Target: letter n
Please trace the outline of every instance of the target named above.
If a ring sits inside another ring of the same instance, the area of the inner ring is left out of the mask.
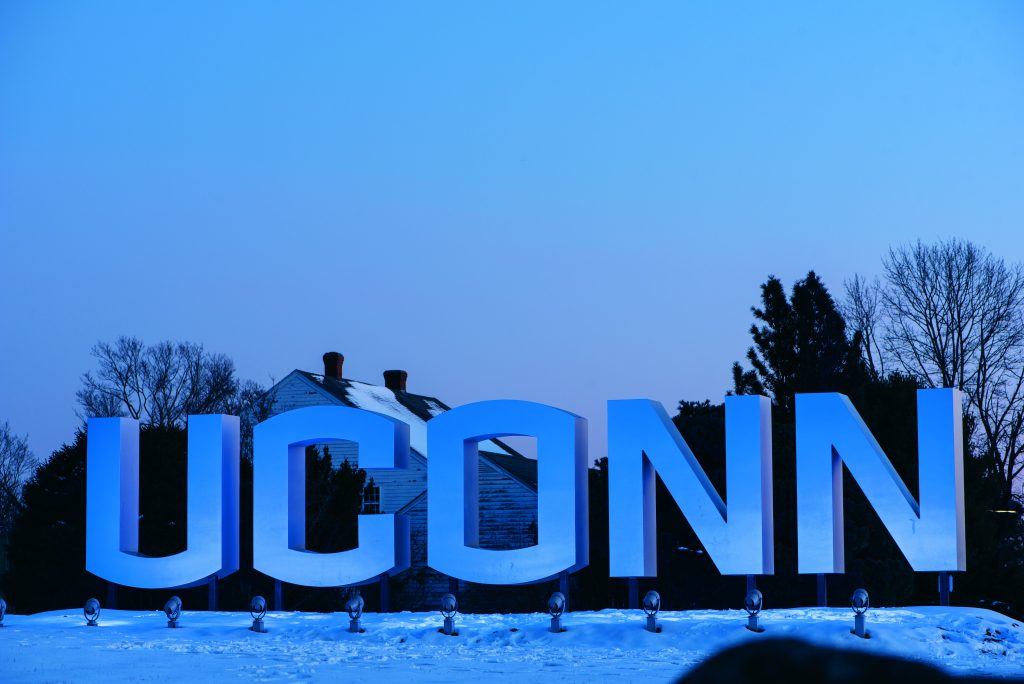
[[[959,571],[966,570],[963,483],[962,393],[950,388],[917,391],[918,429],[919,504],[913,497],[847,397],[836,393],[804,394],[796,396],[797,502],[798,528],[798,571],[802,573],[844,573],[844,551],[842,467],[844,463],[914,571]]]
[[[770,574],[774,572],[770,401],[760,396],[726,396],[726,506],[660,403],[648,400],[617,400],[608,402],[609,442],[608,446],[610,575],[620,577],[657,576],[656,542],[655,470],[660,477],[721,574]]]

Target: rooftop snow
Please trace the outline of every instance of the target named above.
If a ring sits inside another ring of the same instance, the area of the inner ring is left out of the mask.
[[[355,381],[347,380],[345,387],[346,396],[353,405],[359,408],[383,414],[409,424],[410,431],[410,447],[421,454],[427,455],[427,436],[426,422],[398,401],[393,391],[388,388]],[[508,455],[507,451],[490,439],[479,443],[479,450]],[[432,414],[437,415],[444,412],[444,408],[431,400],[428,405]]]

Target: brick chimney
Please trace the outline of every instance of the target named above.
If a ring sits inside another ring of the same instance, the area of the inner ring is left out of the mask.
[[[337,380],[341,380],[343,376],[342,372],[344,360],[344,356],[337,352],[328,352],[323,355],[324,369],[324,374],[325,378],[332,378]]]
[[[395,392],[402,391],[406,391],[406,387],[408,375],[407,371],[403,370],[387,370],[383,372],[385,387]]]

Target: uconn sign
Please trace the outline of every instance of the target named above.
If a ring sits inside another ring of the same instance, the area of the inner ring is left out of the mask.
[[[546,580],[588,565],[587,423],[584,418],[553,407],[527,401],[484,401],[452,409],[428,421],[428,565],[443,574],[481,584],[522,584]],[[953,389],[932,389],[917,392],[919,497],[915,500],[848,399],[836,392],[796,396],[798,569],[802,573],[844,573],[843,472],[844,464],[915,571],[965,571],[965,549],[961,394]],[[733,575],[773,574],[771,402],[762,396],[726,397],[726,492],[717,491],[660,404],[649,400],[608,401],[609,546],[612,577],[656,577],[655,476],[657,472],[721,573]],[[146,588],[181,587],[228,575],[239,568],[239,418],[225,415],[199,415],[188,419],[187,550],[162,558],[138,554],[139,464],[139,423],[125,418],[93,418],[88,422],[86,567],[90,572],[117,584]],[[410,567],[410,527],[404,515],[359,515],[357,549],[319,554],[305,549],[304,447],[337,439],[358,442],[361,468],[404,469],[409,461],[409,425],[389,417],[353,407],[321,406],[288,411],[257,425],[254,431],[254,568],[279,580],[300,585],[324,587],[365,583]],[[488,550],[478,546],[478,443],[503,436],[531,436],[538,444],[537,545],[510,550]]]

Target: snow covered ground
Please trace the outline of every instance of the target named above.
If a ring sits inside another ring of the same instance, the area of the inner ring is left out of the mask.
[[[520,680],[535,674],[557,682],[669,682],[722,647],[775,636],[797,637],[822,645],[893,655],[935,664],[953,673],[1024,677],[1024,626],[1009,618],[984,609],[915,607],[871,610],[868,614],[869,641],[851,635],[852,613],[847,609],[781,609],[762,612],[762,635],[744,629],[746,614],[740,611],[663,612],[659,617],[663,633],[646,633],[641,611],[608,610],[567,614],[564,634],[549,634],[547,614],[459,615],[456,638],[437,633],[442,618],[436,613],[366,614],[363,619],[365,634],[348,634],[346,614],[272,613],[267,615],[268,634],[250,633],[248,613],[184,612],[181,629],[167,629],[163,613],[104,610],[98,627],[86,628],[80,609],[27,615],[8,615],[0,635],[0,680],[6,683],[52,681],[227,681],[235,679],[421,683],[427,682]]]

